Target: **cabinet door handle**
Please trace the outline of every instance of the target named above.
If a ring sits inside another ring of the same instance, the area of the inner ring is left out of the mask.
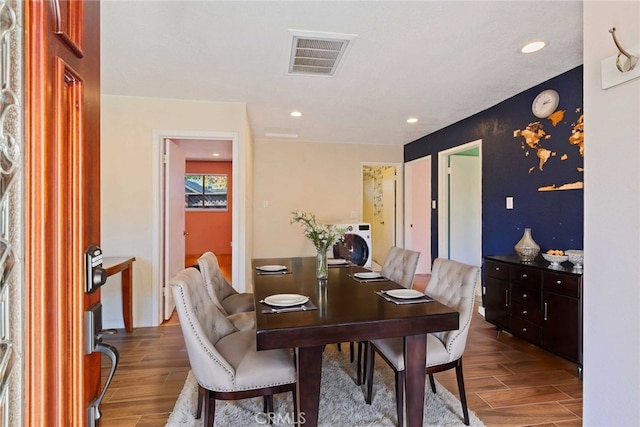
[[[563,281],[559,280],[556,282],[558,285],[562,284],[562,282]]]
[[[523,278],[527,278],[527,274],[525,273],[523,274],[522,275]]]
[[[527,331],[527,328],[523,328],[522,331],[525,332]]]
[[[528,312],[529,311],[525,310],[521,313],[524,314],[526,315]]]
[[[548,304],[546,301],[544,304],[544,319],[545,321],[548,320]]]
[[[527,294],[523,294],[523,298],[527,298]]]
[[[509,305],[509,294],[508,296],[509,290],[505,290],[505,307],[508,307]]]
[[[495,271],[499,271],[500,269],[500,267],[495,267]]]

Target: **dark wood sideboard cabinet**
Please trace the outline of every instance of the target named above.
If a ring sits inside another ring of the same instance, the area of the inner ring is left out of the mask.
[[[578,364],[578,370],[581,377],[582,368],[582,273],[573,269],[571,264],[552,267],[543,259],[537,259],[530,263],[523,263],[515,256],[485,256],[484,270],[485,280],[485,319],[496,326],[498,331],[505,330],[555,354]]]

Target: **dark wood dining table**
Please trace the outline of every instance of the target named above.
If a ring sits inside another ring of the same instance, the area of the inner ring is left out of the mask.
[[[316,280],[316,257],[298,257],[294,258],[269,258],[252,260],[256,314],[257,350],[292,348],[297,352],[297,373],[296,406],[299,418],[303,416],[305,426],[316,426],[318,422],[323,345],[343,342],[364,341],[380,338],[405,337],[405,369],[406,422],[408,426],[422,426],[423,420],[426,367],[426,333],[459,329],[459,316],[458,312],[436,301],[425,303],[399,305],[388,301],[377,295],[375,291],[401,288],[400,284],[390,281],[360,282],[354,279],[353,274],[367,270],[359,266],[330,267],[327,280]],[[317,309],[313,310],[276,313],[261,313],[268,306],[260,302],[269,296],[283,293],[298,294],[308,296]],[[282,274],[263,274],[255,269],[265,265],[284,265],[288,269]]]

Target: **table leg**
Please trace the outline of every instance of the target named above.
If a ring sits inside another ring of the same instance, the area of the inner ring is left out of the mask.
[[[313,427],[318,425],[318,412],[320,393],[321,372],[322,362],[322,346],[317,346],[313,347],[301,347],[297,349],[297,371],[296,394],[299,425],[309,426]]]
[[[127,332],[131,332],[133,330],[132,319],[132,271],[133,269],[130,263],[126,268],[122,270],[121,275],[122,298],[122,302],[123,316],[125,328]]]
[[[421,427],[423,424],[425,389],[426,365],[426,335],[405,336],[405,392],[406,414],[406,425],[410,427]]]

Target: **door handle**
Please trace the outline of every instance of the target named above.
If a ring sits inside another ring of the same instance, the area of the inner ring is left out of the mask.
[[[544,316],[543,316],[545,321],[549,320],[548,319],[548,304],[546,301],[544,304]]]
[[[97,426],[101,415],[99,408],[99,406],[112,380],[118,365],[119,357],[119,353],[115,347],[107,343],[100,342],[95,346],[95,351],[105,355],[111,360],[111,366],[109,374],[101,392],[91,403],[88,409],[88,426],[92,427]]]
[[[85,353],[89,354],[97,352],[103,354],[109,358],[111,362],[111,366],[109,374],[101,392],[90,404],[87,410],[87,423],[88,427],[93,427],[98,425],[101,416],[99,406],[112,380],[118,365],[119,359],[119,354],[117,349],[113,346],[107,343],[102,342],[103,335],[116,333],[117,331],[112,329],[102,330],[102,307],[101,303],[96,303],[85,312]]]

